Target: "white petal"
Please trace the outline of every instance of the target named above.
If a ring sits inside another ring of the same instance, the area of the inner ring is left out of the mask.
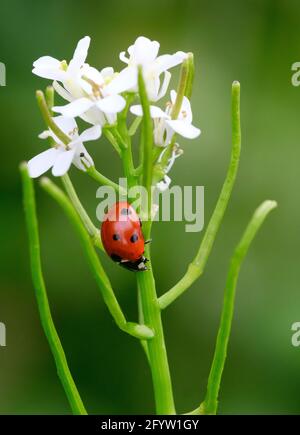
[[[38,67],[40,68],[34,68],[32,71],[32,73],[40,77],[52,80],[56,80],[61,81],[65,80],[67,75],[66,72],[61,69],[49,68],[44,68]]]
[[[111,77],[114,73],[114,69],[111,67],[106,67],[101,70],[101,74],[103,78]]]
[[[42,139],[46,139],[50,137],[51,137],[51,132],[48,130],[46,130],[44,131],[38,135],[38,138]]]
[[[171,73],[169,71],[165,71],[164,74],[164,78],[163,83],[159,91],[155,101],[157,101],[165,96],[166,93],[170,82],[171,77]]]
[[[154,106],[150,106],[150,112],[151,118],[168,118],[168,115],[164,112],[158,107]],[[143,110],[141,105],[134,105],[130,107],[130,112],[135,115],[140,117],[143,116]]]
[[[156,58],[159,50],[160,44],[156,41],[152,41],[149,39],[142,36],[137,38],[133,46],[128,49],[133,61],[137,64],[143,64],[153,62]]]
[[[171,178],[169,176],[165,175],[163,179],[158,183],[156,185],[157,189],[162,192],[166,191],[169,187],[171,183]]]
[[[124,51],[120,53],[119,56],[120,60],[123,61],[123,62],[128,64],[129,63],[129,59],[127,58],[126,53],[125,51]]]
[[[137,85],[137,69],[133,67],[128,67],[123,70],[106,86],[105,91],[108,94],[118,94],[132,89],[136,87]]]
[[[28,166],[29,174],[31,178],[36,178],[43,174],[44,173],[53,166],[54,163],[58,152],[58,150],[54,148],[51,148],[39,154],[33,158],[28,162]]]
[[[63,116],[56,116],[58,117],[54,117],[53,120],[55,123],[65,134],[70,135],[74,135],[74,131],[76,134],[77,129],[77,125],[75,120],[72,118],[67,118]]]
[[[79,142],[85,142],[93,140],[97,140],[101,135],[101,130],[102,132],[100,125],[96,125],[86,130],[81,134],[80,135],[78,139],[81,141]]]
[[[100,100],[96,103],[97,107],[105,113],[111,114],[121,112],[124,108],[126,104],[125,100],[122,96],[118,95],[113,95],[108,97],[107,97]]]
[[[85,64],[82,69],[81,72],[82,72],[82,76],[86,76],[89,79],[95,83],[99,86],[103,85],[104,81],[102,74],[95,68]],[[85,82],[87,82],[86,79]]]
[[[180,114],[179,118],[183,119],[187,122],[191,124],[193,119],[193,118],[190,101],[189,100],[187,97],[184,97],[183,100],[180,112]]]
[[[82,119],[86,122],[93,125],[97,125],[99,124],[102,126],[106,124],[106,120],[104,115],[103,112],[101,112],[99,108],[95,106],[94,106],[86,112],[84,114],[80,115],[81,120]]]
[[[178,119],[184,119],[186,122],[191,123],[193,118],[192,116],[192,112],[190,102],[188,98],[184,96]],[[170,94],[171,94],[171,99],[172,105],[174,105],[176,101],[177,96],[177,92],[174,90],[172,90]]]
[[[170,94],[171,98],[172,105],[174,105],[177,97],[177,92],[175,90],[171,90]]]
[[[155,60],[154,65],[155,63],[155,68],[158,74],[159,74],[169,69],[182,63],[183,59],[182,56],[181,56],[176,53],[177,54],[170,55],[168,54],[160,56]]]
[[[67,77],[67,73],[63,70],[61,65],[61,61],[58,60],[50,56],[41,57],[33,63],[33,68],[32,72],[37,75],[41,77],[50,79],[55,80],[63,81]]]
[[[184,137],[189,139],[193,139],[199,136],[201,132],[200,129],[199,129],[188,123],[182,120],[167,120],[166,122],[173,130],[174,131]]]
[[[78,43],[74,53],[73,58],[70,62],[68,69],[68,73],[72,74],[76,73],[84,63],[87,57],[89,47],[91,38],[87,36],[83,38],[78,42]]]
[[[56,81],[53,82],[53,87],[58,94],[59,95],[63,98],[70,102],[74,99],[73,98],[71,94],[62,86]]]
[[[54,163],[52,170],[52,174],[55,176],[61,176],[65,174],[69,169],[71,165],[73,158],[75,154],[75,149],[70,149],[72,150],[64,151],[60,151],[57,156]]]
[[[61,62],[55,58],[54,58],[50,56],[42,56],[33,63],[33,67],[40,68],[38,67],[47,68],[59,68],[61,64]]]
[[[51,109],[55,112],[61,113],[63,116],[71,118],[78,116],[82,114],[92,107],[95,103],[93,101],[87,98],[79,98],[64,106],[56,106]]]
[[[85,166],[89,167],[94,166],[94,163],[92,157],[91,157],[82,143],[81,143],[77,146],[75,155],[73,159],[73,164],[79,169],[83,171],[87,171],[86,170]]]
[[[151,118],[164,118],[164,119],[169,117],[163,110],[156,106],[152,106],[151,104],[150,108],[150,112]]]
[[[181,51],[177,51],[175,54],[176,56],[181,58],[182,61],[186,59],[188,55],[186,52]]]
[[[134,105],[130,107],[130,112],[134,115],[140,117],[144,116],[143,115],[143,110],[141,105]]]

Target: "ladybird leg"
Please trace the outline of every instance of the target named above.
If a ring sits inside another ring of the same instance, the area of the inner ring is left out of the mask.
[[[114,262],[119,263],[122,261],[121,257],[115,254],[113,254],[112,253],[111,258]]]

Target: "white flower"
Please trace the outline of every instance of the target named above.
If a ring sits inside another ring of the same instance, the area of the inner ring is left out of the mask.
[[[36,178],[46,172],[51,168],[53,176],[62,176],[68,171],[72,163],[78,168],[85,171],[87,167],[93,166],[94,162],[84,146],[83,142],[99,139],[101,134],[101,130],[100,126],[94,126],[84,131],[82,134],[78,135],[78,128],[74,119],[66,118],[59,116],[53,118],[54,121],[59,128],[67,135],[71,138],[71,142],[67,146],[60,141],[50,129],[45,131],[38,136],[42,139],[46,139],[50,137],[55,140],[55,146],[37,155],[28,162],[29,173],[32,178]]]
[[[200,135],[201,131],[192,125],[192,121],[193,117],[190,103],[188,98],[184,97],[177,119],[171,119],[171,113],[177,97],[176,91],[172,90],[171,93],[171,103],[167,103],[167,108],[165,112],[158,107],[154,106],[150,106],[150,114],[154,121],[154,141],[156,145],[164,147],[170,143],[173,135],[176,133],[188,139],[195,139]],[[137,116],[143,116],[143,110],[141,105],[135,105],[130,108],[131,113]]]
[[[72,59],[69,64],[63,61],[58,60],[49,56],[42,57],[32,64],[34,65],[33,73],[41,77],[54,80],[53,85],[58,94],[70,103],[61,107],[53,107],[53,110],[67,117],[73,118],[79,116],[86,121],[92,124],[98,124],[103,125],[116,122],[116,113],[122,111],[126,104],[125,99],[116,93],[110,92],[106,92],[106,88],[110,81],[113,81],[115,76],[113,68],[104,68],[101,72],[85,63],[87,56],[90,43],[90,37],[86,36],[78,42]],[[62,83],[62,87],[58,82]]]
[[[166,191],[169,187],[171,183],[171,179],[167,174],[169,173],[173,166],[175,162],[175,160],[183,154],[183,150],[180,148],[178,144],[174,144],[172,151],[171,157],[169,158],[168,163],[165,169],[164,170],[164,174],[165,174],[161,181],[160,181],[156,184],[156,188],[161,192],[162,192]],[[160,163],[165,152],[166,152],[166,147],[161,153],[158,159],[158,163]]]
[[[166,94],[171,76],[168,70],[173,67],[180,64],[186,56],[186,53],[178,52],[172,55],[169,54],[158,56],[160,44],[156,41],[152,41],[145,37],[141,36],[136,39],[135,43],[128,48],[129,57],[126,57],[126,52],[120,52],[120,59],[128,65],[116,78],[108,87],[109,91],[117,93],[127,91],[138,92],[138,66],[142,66],[143,74],[146,86],[148,97],[150,101],[156,102]],[[161,85],[161,74],[165,75]]]

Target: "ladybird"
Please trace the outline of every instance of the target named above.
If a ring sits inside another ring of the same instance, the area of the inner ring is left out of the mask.
[[[126,202],[117,202],[110,208],[104,217],[101,229],[101,237],[104,248],[106,252],[111,258],[115,262],[132,271],[144,271],[148,269],[145,264],[149,260],[144,257],[145,243],[144,237],[142,231],[142,223],[138,215],[132,206]]]

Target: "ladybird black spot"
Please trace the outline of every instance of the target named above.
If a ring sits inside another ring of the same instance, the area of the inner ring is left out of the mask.
[[[119,262],[117,263],[121,262],[122,258],[119,256],[115,254],[113,254],[112,253],[111,258],[114,262]]]
[[[121,239],[120,238],[119,234],[113,234],[113,240],[117,241]]]
[[[134,243],[138,240],[138,235],[137,234],[133,234],[130,239],[131,242]]]
[[[80,157],[84,157],[85,155],[82,151],[80,154]]]
[[[123,208],[121,211],[121,215],[130,215],[131,214],[131,210],[126,208]]]

